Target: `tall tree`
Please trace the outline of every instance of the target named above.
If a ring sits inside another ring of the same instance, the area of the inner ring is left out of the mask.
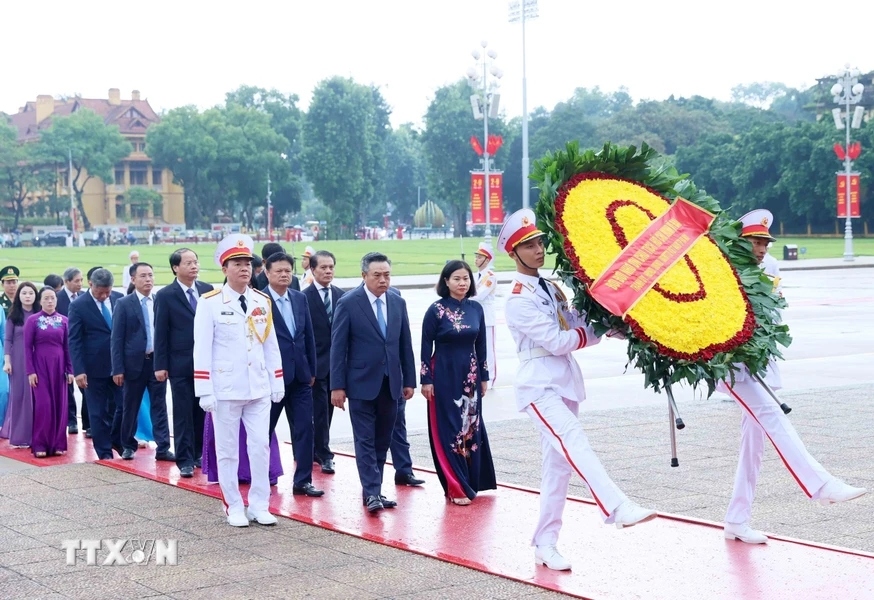
[[[117,126],[106,124],[102,118],[91,110],[81,109],[71,115],[63,117],[55,117],[50,127],[42,134],[39,142],[43,158],[50,162],[66,164],[70,155],[72,159],[72,185],[74,196],[86,230],[90,229],[90,221],[84,209],[82,195],[85,186],[91,178],[96,177],[107,183],[113,182],[113,170],[116,163],[129,155],[133,149],[120,133]]]
[[[51,189],[56,181],[57,175],[54,168],[42,166],[38,163],[35,150],[37,146],[33,144],[20,144],[17,140],[17,133],[15,129],[0,122],[0,202],[8,203],[14,217],[13,230],[18,229],[21,218],[24,214],[24,203],[28,195],[33,192]]]
[[[422,146],[419,134],[410,123],[402,125],[388,135],[385,145],[385,159],[386,167],[385,176],[386,200],[394,208],[393,215],[396,220],[411,224],[413,215],[418,207],[418,201],[427,199],[426,178],[426,172]],[[422,191],[425,195],[421,196]]]

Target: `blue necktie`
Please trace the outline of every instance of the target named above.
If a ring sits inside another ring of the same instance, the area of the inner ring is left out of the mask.
[[[192,309],[196,311],[197,303],[197,299],[194,293],[193,289],[189,288],[187,291],[189,303],[191,305]]]
[[[112,326],[112,317],[105,303],[106,302],[101,302],[101,308],[102,314],[110,330]]]
[[[386,337],[387,333],[387,329],[385,319],[384,315],[383,317],[382,306],[383,301],[381,298],[377,298],[375,302],[377,311],[376,309],[377,322],[379,326],[381,332],[384,338]]]
[[[288,329],[293,337],[295,333],[295,323],[290,299],[287,296],[280,299],[280,309]]]
[[[149,354],[153,352],[153,344],[151,326],[147,304],[149,299],[148,297],[144,297],[141,302],[143,315],[146,331],[147,340],[146,353]]]

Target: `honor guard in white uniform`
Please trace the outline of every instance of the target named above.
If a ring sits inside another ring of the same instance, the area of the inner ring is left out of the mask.
[[[741,426],[741,443],[738,466],[731,500],[727,511],[724,532],[726,538],[751,543],[766,543],[768,539],[764,534],[751,528],[750,523],[752,505],[763,456],[766,437],[771,441],[784,464],[807,496],[824,504],[851,500],[866,493],[865,489],[852,487],[835,478],[809,454],[793,425],[781,408],[760,384],[751,377],[746,366],[738,364],[733,383],[727,380],[719,383],[717,389],[733,398],[743,411]],[[766,261],[768,245],[775,240],[768,231],[774,217],[768,210],[760,209],[749,212],[741,218],[742,227],[741,236],[749,239],[753,246],[753,252],[765,272],[774,282],[774,293],[782,296],[778,265],[772,257],[770,267]],[[774,391],[782,387],[779,369],[775,361],[771,360],[763,379]]]
[[[471,299],[480,303],[483,307],[486,330],[487,350],[487,362],[490,378],[489,387],[494,388],[497,375],[497,369],[495,351],[495,304],[497,285],[497,277],[494,271],[492,263],[494,258],[491,244],[481,241],[475,255],[475,261],[478,271],[475,276],[476,294]]]
[[[302,265],[304,269],[303,275],[300,279],[300,291],[302,291],[314,282],[314,278],[310,263],[311,257],[316,253],[312,246],[306,246],[301,258],[302,258]]]
[[[576,472],[588,486],[603,521],[622,528],[653,519],[657,515],[655,511],[642,508],[627,498],[610,478],[590,445],[578,416],[579,403],[585,398],[583,376],[571,352],[597,344],[600,340],[586,322],[584,316],[569,308],[565,296],[558,287],[539,276],[538,269],[543,265],[545,253],[541,231],[536,228],[534,211],[522,209],[509,217],[499,234],[499,246],[516,261],[517,271],[505,308],[506,321],[515,342],[520,364],[515,380],[516,407],[529,415],[541,434],[542,472],[540,515],[533,538],[536,562],[556,570],[568,570],[572,565],[556,549],[571,473]]]
[[[232,526],[245,527],[252,520],[264,525],[274,525],[277,519],[269,513],[269,447],[268,438],[271,402],[280,402],[284,393],[282,364],[276,335],[273,328],[271,302],[266,294],[248,287],[251,276],[251,262],[254,243],[248,235],[232,234],[218,244],[214,259],[228,279],[225,285],[202,296],[195,313],[193,350],[195,393],[205,411],[213,413],[219,482],[229,522]],[[249,507],[245,508],[238,484],[239,440],[241,420],[247,433],[247,449],[251,472],[251,483],[248,495]]]

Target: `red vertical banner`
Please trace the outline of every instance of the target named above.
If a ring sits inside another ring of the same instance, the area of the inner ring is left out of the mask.
[[[849,178],[850,182],[849,199],[850,210],[848,215],[852,218],[859,218],[861,214],[860,207],[860,177],[859,173],[851,173]],[[836,177],[837,195],[837,218],[847,218],[847,177],[845,173],[838,173]]]
[[[503,213],[502,190],[502,172],[490,173],[489,178],[489,216],[491,224],[502,224],[504,220]]]
[[[483,172],[471,172],[471,221],[475,224],[485,224],[485,213],[484,194],[485,180]]]

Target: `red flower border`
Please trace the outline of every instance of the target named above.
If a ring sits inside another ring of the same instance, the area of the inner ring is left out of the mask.
[[[646,335],[637,321],[629,316],[625,317],[636,338],[654,345],[660,354],[677,360],[698,361],[708,361],[714,358],[718,353],[730,351],[750,340],[754,334],[756,323],[753,309],[739,276],[727,256],[723,255],[730,266],[745,306],[745,319],[742,328],[734,335],[724,342],[707,346],[694,354],[678,351],[667,347]],[[583,181],[590,180],[612,180],[626,182],[638,186],[663,199],[670,205],[671,201],[655,190],[636,181],[598,172],[578,173],[566,181],[559,190],[554,203],[556,214],[555,228],[563,237],[562,250],[574,269],[578,279],[589,287],[595,280],[585,271],[573,247],[569,241],[568,232],[563,219],[565,204],[570,191]],[[616,221],[614,208],[613,214],[607,216],[617,240],[623,248],[628,245],[628,240]],[[678,294],[676,300],[689,295],[688,301],[703,299],[707,293],[705,289],[694,294]],[[688,257],[684,257],[699,283],[703,287],[699,272]],[[613,203],[610,208],[625,204],[629,205],[637,205],[631,201],[621,200]],[[650,211],[638,206],[654,219]],[[703,295],[694,298],[698,293]],[[663,290],[664,295],[670,293]]]

